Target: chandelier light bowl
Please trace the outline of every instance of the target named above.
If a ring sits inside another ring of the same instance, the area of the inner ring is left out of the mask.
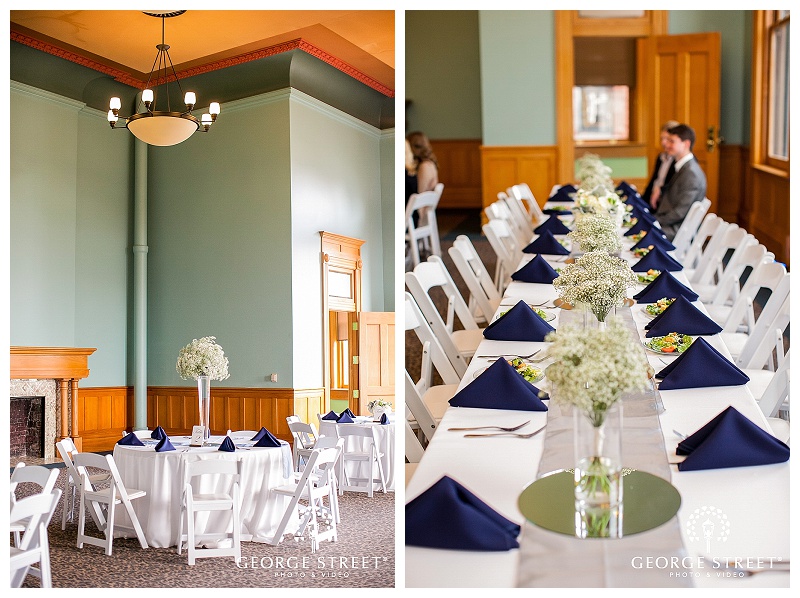
[[[150,145],[161,146],[172,146],[184,141],[197,131],[207,132],[215,121],[220,112],[219,102],[211,102],[208,111],[199,119],[192,114],[196,101],[196,94],[190,90],[184,94],[169,54],[170,46],[164,43],[164,27],[165,19],[181,15],[187,11],[144,11],[144,14],[162,19],[162,43],[156,46],[158,52],[137,108],[137,113],[127,117],[120,117],[121,101],[119,97],[111,97],[107,119],[112,129],[120,127],[120,119],[125,120],[121,126],[131,131],[137,138]],[[172,110],[167,86],[171,83],[176,84],[184,102],[185,110]],[[157,95],[154,91],[160,87],[164,88]]]

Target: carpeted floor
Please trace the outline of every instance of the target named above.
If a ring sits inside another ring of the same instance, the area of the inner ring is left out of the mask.
[[[86,545],[81,550],[76,547],[77,523],[68,523],[65,531],[61,530],[61,504],[57,509],[48,529],[53,583],[54,588],[365,588],[393,588],[395,584],[395,494],[376,492],[373,498],[357,493],[345,492],[340,499],[341,520],[337,542],[323,542],[313,556],[308,541],[296,542],[289,538],[277,546],[248,542],[242,542],[242,558],[247,567],[238,567],[232,557],[199,559],[194,566],[189,566],[185,550],[179,557],[175,548],[150,548],[143,550],[135,539],[114,538],[112,556],[106,556],[102,548]],[[30,484],[19,484],[17,495],[21,497],[37,490]],[[29,575],[23,587],[39,587],[39,580]],[[56,487],[63,489],[66,479],[66,470],[62,468]],[[96,527],[91,523],[86,529],[96,533]]]

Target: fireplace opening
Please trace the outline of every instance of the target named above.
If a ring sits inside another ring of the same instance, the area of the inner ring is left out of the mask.
[[[39,458],[44,457],[44,409],[45,397],[41,396],[23,397],[12,397],[10,405],[10,457],[17,457],[22,456]]]

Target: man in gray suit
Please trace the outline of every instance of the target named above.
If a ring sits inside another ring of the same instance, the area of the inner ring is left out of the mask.
[[[655,216],[668,239],[672,241],[690,208],[691,204],[703,200],[706,193],[706,177],[691,151],[695,141],[695,131],[683,123],[668,129],[669,136],[667,142],[666,151],[673,158],[675,166],[675,173],[665,185],[662,190]]]

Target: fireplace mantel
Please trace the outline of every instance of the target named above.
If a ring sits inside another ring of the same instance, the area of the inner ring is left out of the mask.
[[[61,428],[59,434],[59,438],[71,437],[80,451],[81,441],[78,430],[77,417],[78,381],[89,376],[88,357],[95,352],[97,348],[49,347],[27,347],[11,346],[10,351],[10,379],[54,379],[60,388],[61,402]],[[72,416],[71,427],[68,415],[71,410]],[[68,398],[71,406],[68,410]]]

